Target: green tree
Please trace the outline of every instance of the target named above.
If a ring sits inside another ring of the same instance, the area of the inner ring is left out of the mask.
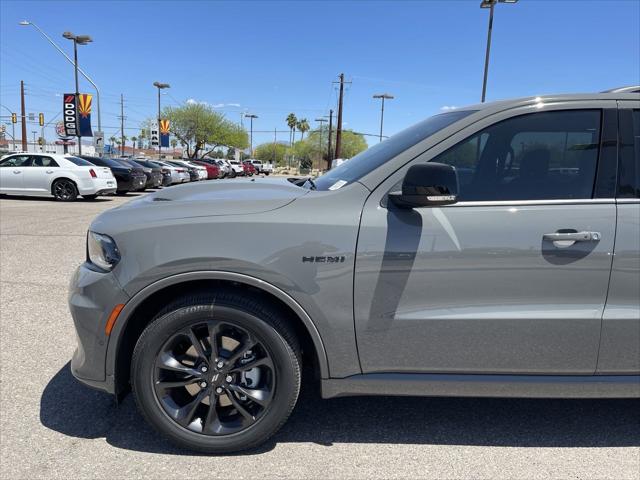
[[[271,142],[262,144],[256,147],[255,152],[255,158],[265,162],[270,162],[277,166],[283,166],[285,163],[285,157],[288,151],[288,149],[286,145],[279,143],[275,143]]]
[[[230,160],[236,159],[235,158],[235,148],[231,147],[229,149],[228,147],[226,158]]]
[[[297,123],[297,118],[295,114],[291,113],[286,117],[286,121],[288,126],[290,130],[290,146],[293,146],[293,144],[295,140],[295,131]]]
[[[304,140],[304,133],[310,130],[310,126],[306,118],[303,118],[298,121],[296,125],[298,130],[301,132],[301,140]]]
[[[292,149],[292,152],[302,165],[317,161],[319,167],[321,164],[321,160],[326,158],[327,150],[328,128],[325,127],[311,131],[306,139],[295,143]],[[343,130],[342,135],[342,158],[350,158],[369,148],[363,135],[349,130]],[[332,134],[332,144],[335,145],[335,130]]]
[[[179,107],[166,107],[162,115],[170,120],[170,131],[181,143],[186,149],[187,157],[196,158],[207,155],[221,146],[233,147],[242,149],[247,147],[249,143],[247,131],[237,124],[228,120],[221,114],[208,105],[197,104],[189,104]]]
[[[177,146],[178,142],[176,138],[172,138],[170,142],[171,145],[173,150],[175,150],[176,146]]]
[[[135,153],[136,145],[136,141],[139,139],[135,136],[133,136],[131,137],[132,145],[132,154]]]

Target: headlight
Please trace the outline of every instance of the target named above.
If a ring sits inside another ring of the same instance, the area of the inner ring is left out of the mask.
[[[111,271],[120,260],[120,253],[114,240],[110,236],[89,231],[87,237],[87,253],[89,261],[98,267],[107,271]]]

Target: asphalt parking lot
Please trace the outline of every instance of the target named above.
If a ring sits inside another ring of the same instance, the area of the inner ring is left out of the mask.
[[[74,268],[83,261],[87,226],[96,215],[137,195],[68,203],[44,199],[0,198],[0,469],[2,478],[258,478],[591,478],[640,479],[640,401],[628,400],[521,400],[422,398],[348,398],[325,401],[311,388],[306,388],[291,419],[275,437],[258,451],[232,456],[200,456],[176,449],[147,426],[136,411],[131,395],[118,407],[110,396],[84,387],[72,378],[68,364],[76,343],[66,301],[68,281]]]

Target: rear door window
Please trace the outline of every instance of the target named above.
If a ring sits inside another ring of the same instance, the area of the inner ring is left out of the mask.
[[[57,163],[53,158],[44,156],[33,156],[32,159],[32,166],[39,167],[60,167]]]

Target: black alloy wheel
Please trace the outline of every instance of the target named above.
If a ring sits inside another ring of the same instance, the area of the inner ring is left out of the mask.
[[[185,297],[172,304],[147,327],[136,344],[131,369],[132,385],[138,406],[147,420],[158,430],[183,447],[211,453],[225,453],[254,447],[267,439],[286,421],[296,402],[300,386],[300,351],[295,335],[282,318],[282,313],[273,307],[229,292]]]
[[[75,185],[71,180],[65,179],[59,179],[53,184],[52,193],[56,200],[63,201],[72,201],[76,199],[78,195],[78,191]]]
[[[223,435],[238,432],[255,423],[269,407],[276,385],[276,375],[272,359],[265,347],[249,332],[233,323],[212,320],[203,323],[190,325],[172,336],[164,343],[157,357],[153,379],[156,396],[165,412],[181,426],[195,432],[207,435]]]

